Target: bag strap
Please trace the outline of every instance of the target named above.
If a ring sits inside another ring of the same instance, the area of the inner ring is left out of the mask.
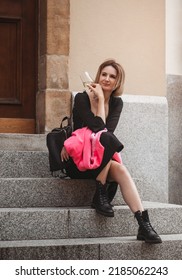
[[[67,126],[72,126],[71,125],[71,118],[67,116],[65,116],[62,120],[60,125],[60,129],[61,128],[67,127],[65,126],[63,126],[63,122],[67,120]]]

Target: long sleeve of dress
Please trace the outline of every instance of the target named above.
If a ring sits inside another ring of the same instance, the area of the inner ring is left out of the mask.
[[[109,114],[106,120],[106,126],[108,130],[109,131],[113,133],[116,128],[117,125],[120,117],[120,115],[122,111],[123,106],[123,102],[121,98],[119,97],[113,97],[110,99],[109,110]]]
[[[117,97],[117,98],[113,97],[110,99],[109,106],[109,114],[106,120],[106,125],[103,121],[102,118],[93,114],[90,107],[90,101],[88,96],[86,92],[82,92],[84,93],[78,93],[75,97],[73,110],[73,114],[74,130],[78,129],[78,128],[86,126],[91,130],[94,132],[97,132],[106,128],[111,132],[115,132],[114,131],[119,120],[123,105],[122,99]]]

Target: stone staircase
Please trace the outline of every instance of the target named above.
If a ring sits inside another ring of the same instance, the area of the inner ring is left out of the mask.
[[[90,207],[91,200],[95,190],[93,181],[89,180],[76,180],[53,178],[49,172],[48,155],[45,143],[45,135],[30,135],[0,134],[0,254],[0,259],[4,260],[29,259],[112,259],[182,259],[182,206],[158,202],[144,201],[144,205],[149,211],[152,223],[162,238],[163,244],[150,245],[136,240],[136,235],[138,227],[132,213],[124,203],[119,191],[115,199],[115,218],[107,218],[95,213],[95,210]],[[136,180],[136,183],[140,186],[140,182]]]

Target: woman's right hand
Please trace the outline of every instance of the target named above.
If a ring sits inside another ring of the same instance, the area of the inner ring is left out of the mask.
[[[90,88],[91,93],[93,93],[96,98],[99,99],[104,98],[104,95],[101,85],[96,83],[91,83],[93,84],[88,84],[89,90]]]
[[[66,150],[64,146],[62,147],[64,148],[62,148],[60,156],[61,156],[61,160],[63,163],[64,160],[67,161],[69,160],[69,155]]]

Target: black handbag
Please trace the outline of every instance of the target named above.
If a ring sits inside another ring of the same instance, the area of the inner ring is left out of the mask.
[[[55,128],[50,132],[47,134],[46,141],[47,146],[49,153],[49,160],[50,170],[54,176],[55,171],[60,171],[65,174],[65,164],[64,160],[62,163],[61,159],[60,154],[64,144],[64,142],[67,138],[71,136],[72,130],[72,125],[71,118],[69,117],[64,117],[62,120],[59,128]],[[64,122],[67,121],[67,125],[63,126],[63,122]]]

